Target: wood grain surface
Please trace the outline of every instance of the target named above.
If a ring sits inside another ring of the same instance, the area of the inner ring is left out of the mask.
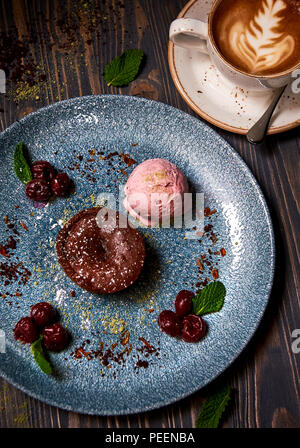
[[[0,94],[0,125],[1,131],[25,115],[41,107],[60,100],[83,95],[112,93],[135,95],[155,99],[195,115],[183,101],[174,86],[169,71],[167,59],[168,26],[185,4],[185,0],[65,0],[0,0],[0,61],[7,74],[7,94]],[[277,250],[277,267],[271,300],[259,329],[244,352],[222,376],[204,389],[177,403],[154,411],[136,415],[117,417],[85,416],[51,407],[22,393],[4,381],[0,379],[0,427],[157,427],[192,427],[204,397],[214,390],[218,382],[229,381],[234,389],[234,396],[223,423],[223,427],[300,427],[300,392],[299,381],[300,355],[292,352],[292,331],[300,326],[299,295],[299,167],[300,132],[298,128],[290,132],[269,137],[263,145],[251,147],[244,137],[216,129],[236,150],[248,164],[262,188],[270,208],[275,229]],[[125,88],[107,87],[103,77],[104,66],[113,58],[127,48],[142,48],[147,56],[139,77]]]

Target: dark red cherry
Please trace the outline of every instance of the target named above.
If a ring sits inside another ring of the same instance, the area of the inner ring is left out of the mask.
[[[182,338],[185,342],[197,342],[201,339],[202,339],[206,332],[206,324],[204,320],[199,316],[192,314],[188,314],[190,315],[186,315],[183,319],[183,326],[181,334]]]
[[[48,183],[50,183],[55,176],[56,172],[54,168],[49,162],[45,161],[37,161],[32,164],[31,169],[34,178],[43,180]]]
[[[172,311],[168,310],[164,310],[159,314],[158,319],[158,324],[161,330],[162,331],[169,335],[174,337],[180,335],[182,328],[182,322],[180,318]]]
[[[14,335],[15,339],[20,341],[23,343],[28,343],[30,344],[34,342],[38,337],[38,329],[35,323],[31,317],[24,317],[19,320],[14,329]]]
[[[56,312],[55,308],[50,304],[46,302],[41,302],[32,306],[31,309],[30,315],[31,317],[39,327],[43,327],[51,323],[55,318],[57,313]]]
[[[68,333],[64,327],[59,323],[55,323],[45,327],[42,331],[43,341],[46,348],[51,351],[56,352],[63,350],[68,345],[69,337]]]
[[[65,173],[60,173],[52,180],[51,185],[52,192],[57,196],[59,197],[63,197],[67,195],[69,191],[70,185],[70,180],[69,176]]]
[[[49,199],[51,195],[51,191],[46,181],[45,181],[41,179],[34,179],[26,184],[26,196],[32,200],[39,202],[45,202]]]
[[[193,292],[186,290],[182,290],[177,294],[175,302],[175,306],[176,314],[179,316],[183,316],[190,313],[192,310],[192,300],[195,295]]]

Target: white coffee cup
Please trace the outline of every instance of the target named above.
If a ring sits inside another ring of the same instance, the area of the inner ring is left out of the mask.
[[[293,79],[292,74],[300,65],[299,65],[279,74],[265,75],[259,75],[249,74],[235,67],[227,60],[224,57],[216,45],[213,37],[212,26],[212,20],[215,12],[218,6],[223,0],[215,0],[208,17],[208,23],[202,21],[197,19],[187,18],[182,18],[174,20],[171,24],[169,34],[170,39],[174,44],[184,48],[195,50],[209,55],[213,63],[217,68],[221,74],[231,82],[240,87],[248,90],[257,91],[262,91],[265,89],[273,89],[281,87],[287,84]]]

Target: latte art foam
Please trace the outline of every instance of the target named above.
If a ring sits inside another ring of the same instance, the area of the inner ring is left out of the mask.
[[[253,73],[276,68],[279,62],[287,59],[293,54],[295,47],[295,40],[291,34],[285,35],[281,30],[281,23],[284,18],[281,14],[286,7],[285,3],[281,0],[263,0],[261,8],[250,22],[248,26],[245,27],[241,20],[232,25],[228,37],[229,41],[229,45],[237,56],[244,62],[250,72]]]
[[[213,22],[213,33],[215,41],[221,52],[229,62],[248,73],[265,75],[281,72],[298,65],[300,61],[300,10],[294,7],[295,0],[254,0],[250,2],[246,0],[223,0],[214,15]]]

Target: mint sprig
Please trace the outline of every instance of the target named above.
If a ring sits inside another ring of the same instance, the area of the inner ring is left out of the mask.
[[[209,284],[200,291],[200,293],[196,294],[193,300],[193,313],[197,315],[203,315],[220,311],[223,306],[226,293],[226,289],[222,282],[217,281]]]
[[[231,393],[231,389],[229,385],[225,385],[210,396],[206,400],[197,418],[195,424],[196,428],[218,428],[220,420],[230,399]]]
[[[45,374],[50,375],[54,372],[51,365],[47,359],[45,355],[44,349],[42,343],[43,338],[42,335],[33,343],[32,342],[31,349],[34,359],[40,368]]]
[[[32,175],[29,164],[28,164],[25,156],[26,150],[25,144],[21,142],[16,145],[14,152],[14,170],[16,175],[21,182],[25,184],[32,180]]]
[[[133,80],[134,80],[138,73],[140,66],[144,53],[141,49],[129,49],[119,56],[114,59],[105,67],[104,78],[108,86],[112,85],[115,86],[121,86],[126,85]]]

